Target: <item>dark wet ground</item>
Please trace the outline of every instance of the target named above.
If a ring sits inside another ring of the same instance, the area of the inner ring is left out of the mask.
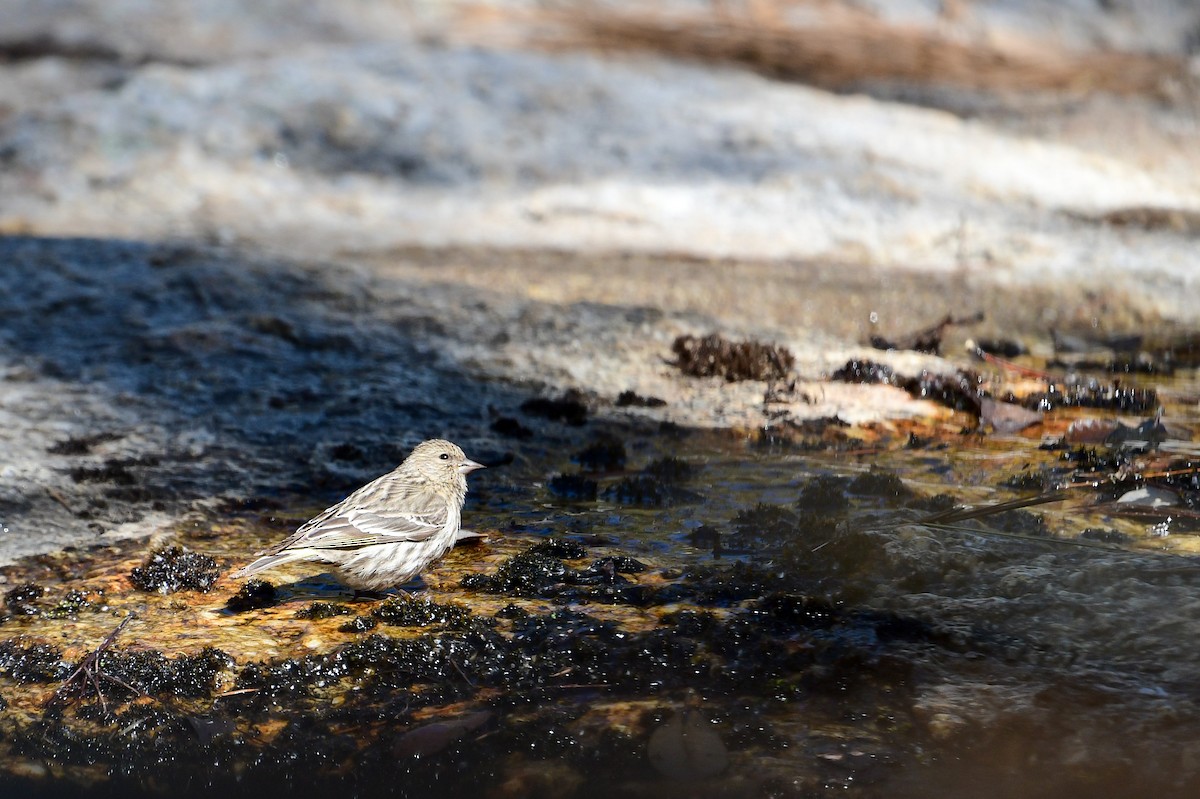
[[[475,379],[436,349],[438,321],[397,305],[398,290],[327,268],[225,260],[208,251],[127,245],[91,264],[88,243],[3,239],[6,382],[31,387],[57,380],[63,391],[9,411],[49,439],[54,475],[1,496],[8,535],[35,536],[42,526],[98,525],[96,543],[4,566],[5,612],[0,628],[0,779],[5,795],[336,793],[378,796],[960,796],[987,797],[1194,796],[1200,788],[1197,563],[1196,373],[1121,377],[1157,392],[1171,430],[1144,447],[1129,435],[1077,444],[1069,422],[1093,417],[1146,431],[1144,410],[1057,408],[1024,433],[977,432],[975,412],[861,428],[830,420],[735,432],[677,427],[615,408],[647,407],[650,398],[600,398]],[[407,445],[434,433],[451,437],[493,468],[473,476],[465,523],[489,540],[459,547],[404,598],[358,600],[304,565],[262,575],[271,582],[234,583],[223,576],[259,548],[401,458]],[[1065,485],[1060,501],[972,519],[944,515],[958,502],[995,503]],[[176,513],[152,540],[106,540],[106,528]],[[1148,486],[1169,506],[1116,501]]]

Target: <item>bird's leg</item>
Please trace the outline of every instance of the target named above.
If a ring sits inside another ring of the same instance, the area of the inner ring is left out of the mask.
[[[389,598],[395,594],[391,591],[378,591],[359,589],[354,589],[351,597],[351,601],[379,601]],[[400,594],[405,594],[401,590]]]

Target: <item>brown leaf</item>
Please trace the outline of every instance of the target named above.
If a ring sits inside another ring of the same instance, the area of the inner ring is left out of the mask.
[[[980,426],[990,426],[994,432],[1001,434],[1015,433],[1042,421],[1044,414],[1013,404],[1000,402],[983,396],[980,400]]]
[[[484,725],[491,719],[493,714],[489,711],[479,711],[453,719],[426,724],[409,730],[396,741],[394,750],[397,757],[421,757],[436,754],[468,733]]]

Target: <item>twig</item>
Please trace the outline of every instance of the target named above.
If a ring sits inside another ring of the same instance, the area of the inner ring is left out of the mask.
[[[245,688],[241,689],[236,689],[223,692],[215,695],[213,699],[218,699],[233,696],[257,692],[262,689],[257,688]]]
[[[456,662],[453,657],[448,658],[450,663],[469,686],[475,688],[475,684],[460,666]]]
[[[50,497],[59,503],[68,511],[74,513],[74,509],[61,491],[52,486],[46,486],[46,490]]]
[[[973,349],[969,350],[970,354],[988,364],[1015,373],[1024,377],[1035,378],[1053,382],[1057,381],[1055,376],[1046,371],[1023,366],[985,351],[976,344]]]
[[[106,679],[138,695],[144,695],[145,692],[130,685],[117,677],[104,673],[100,665],[100,660],[104,653],[109,649],[126,626],[136,617],[136,613],[130,612],[80,664],[76,670],[63,682],[50,698],[48,704],[62,698],[65,693],[81,681],[90,683],[101,703],[103,711],[107,714],[107,702],[100,686],[100,678]]]
[[[958,506],[918,519],[917,522],[923,524],[940,524],[990,516],[1002,512],[1037,505],[1060,501],[1068,498],[1068,492],[1061,490],[1054,490],[1033,496],[1021,498],[1005,502],[969,507]]]

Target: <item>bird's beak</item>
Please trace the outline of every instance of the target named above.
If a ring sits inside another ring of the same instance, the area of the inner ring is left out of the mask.
[[[458,470],[461,474],[465,475],[475,470],[486,468],[485,466],[469,459],[464,459]]]

